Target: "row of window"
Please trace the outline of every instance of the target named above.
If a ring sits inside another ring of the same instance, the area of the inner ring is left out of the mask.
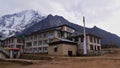
[[[51,39],[47,40],[43,40],[39,41],[29,42],[26,43],[26,47],[37,46],[45,45],[52,41],[54,39]],[[32,44],[33,42],[33,46]]]
[[[21,39],[17,39],[17,43],[23,43],[23,40]]]
[[[76,42],[78,42],[79,40],[79,38],[80,38],[80,43],[81,42],[85,41],[84,40],[84,36],[81,36],[81,37],[74,38],[70,38],[69,40]]]
[[[49,33],[37,34],[32,36],[26,37],[26,40],[32,40],[32,39],[36,40],[42,38],[47,38],[55,35],[54,34],[53,32],[47,32]]]
[[[90,36],[89,39],[90,37],[90,42],[98,43],[99,44],[100,42],[101,41],[97,38]]]
[[[14,40],[16,39],[9,39],[11,40],[7,40],[3,43],[6,44],[14,43],[15,41]],[[21,39],[17,39],[17,43],[23,43],[23,40]]]
[[[89,36],[90,42],[96,43],[100,44],[100,39],[99,39],[95,37]],[[75,42],[78,42],[79,40],[78,36],[77,38],[76,38],[70,39],[68,39],[73,41],[73,39],[74,39]],[[84,36],[81,36],[80,39],[80,42],[83,42],[84,40]]]
[[[28,50],[28,48],[23,51],[26,53],[36,53],[47,52],[48,51],[48,47],[40,47],[36,48],[29,48]]]
[[[6,45],[8,43],[13,43],[14,41],[14,39],[10,39],[5,41]]]
[[[92,45],[90,45],[90,50],[94,50],[97,51],[98,50],[99,51],[100,50],[100,46]]]

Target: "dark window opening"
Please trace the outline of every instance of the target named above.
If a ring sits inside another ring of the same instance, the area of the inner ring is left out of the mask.
[[[90,42],[93,42],[92,36],[88,37],[90,38]]]
[[[96,43],[96,38],[94,36],[94,43]]]
[[[31,41],[30,43],[29,41],[27,44],[26,42],[26,47],[31,47],[32,45]]]
[[[75,38],[75,42],[78,42],[78,38]]]
[[[95,44],[95,46],[95,52],[97,49]]]
[[[81,42],[85,41],[84,40],[84,36],[81,37]]]
[[[98,45],[100,42],[98,38],[97,41]]]
[[[54,52],[57,52],[58,48],[56,48],[58,47],[54,48]]]
[[[100,51],[100,46],[97,46],[98,51]]]
[[[93,50],[93,45],[90,45],[90,50]]]
[[[46,47],[44,47],[44,50],[48,50],[48,48]]]

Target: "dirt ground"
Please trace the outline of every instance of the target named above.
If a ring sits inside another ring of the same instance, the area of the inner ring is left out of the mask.
[[[52,59],[54,60],[48,60],[50,61],[46,60],[38,60],[34,61],[34,64],[30,65],[23,65],[15,63],[5,62],[0,62],[0,68],[120,68],[120,53],[120,49],[117,49],[119,52],[114,54],[109,54],[101,56],[87,57],[59,57]]]

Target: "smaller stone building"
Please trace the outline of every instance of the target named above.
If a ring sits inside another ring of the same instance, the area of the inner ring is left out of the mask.
[[[54,41],[54,40],[50,43],[49,44],[49,49],[48,54],[51,55],[58,55],[69,56],[80,55],[84,55],[83,52],[84,51],[83,46],[84,38],[83,34],[79,33],[75,33],[73,34],[67,38],[66,39],[56,38],[58,39]],[[100,40],[101,38],[95,35],[91,34],[86,34],[86,45],[87,49],[86,47],[87,51],[87,54],[85,55],[100,55],[101,51],[101,41]]]
[[[11,58],[15,58],[19,57],[21,53],[23,53],[24,39],[21,37],[13,36],[8,38],[4,40],[3,41],[3,47],[4,51],[3,49],[4,53],[9,54],[10,59]]]
[[[87,55],[96,55],[101,53],[101,38],[93,34],[87,33],[86,34],[86,43],[87,51]],[[66,38],[77,43],[78,53],[80,55],[84,54],[83,53],[83,49],[84,37],[83,33],[82,33],[77,32],[73,33],[70,37]]]
[[[49,55],[53,55],[64,56],[75,56],[77,53],[77,43],[64,39],[60,39],[59,37],[58,41],[55,41],[51,43],[49,43],[48,52]]]

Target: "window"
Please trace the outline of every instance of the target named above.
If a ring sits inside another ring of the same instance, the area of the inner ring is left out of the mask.
[[[100,51],[100,46],[97,46],[98,51]]]
[[[84,40],[84,36],[81,36],[81,42],[85,41]]]
[[[29,48],[29,53],[32,53],[33,51],[33,49],[31,48]]]
[[[92,36],[89,36],[90,40],[90,42],[93,42]]]
[[[15,45],[10,45],[10,48],[13,48],[14,46]]]
[[[33,46],[37,46],[37,41],[34,41],[33,44]]]
[[[33,36],[30,36],[29,40],[32,40],[33,38]]]
[[[94,43],[96,43],[96,38],[94,36]]]
[[[67,33],[67,37],[71,36],[71,33]]]
[[[16,47],[21,49],[21,45],[16,45]]]
[[[42,34],[40,34],[39,33],[38,38],[42,38]]]
[[[60,37],[62,37],[62,33],[59,31],[58,33],[58,37],[62,38]]]
[[[8,43],[10,43],[10,40],[8,40]]]
[[[98,45],[100,42],[100,40],[98,38],[97,41]]]
[[[90,50],[93,50],[93,45],[90,45]]]
[[[56,46],[54,49],[54,52],[57,52],[58,48]]]
[[[95,46],[95,52],[97,49],[95,44]]]
[[[38,46],[42,45],[42,41],[38,41]]]
[[[78,42],[78,38],[73,39],[76,41],[74,42]]]
[[[41,52],[42,50],[42,48],[40,46],[38,49],[38,52]]]
[[[47,51],[48,50],[47,47],[44,47],[44,50]]]
[[[69,40],[73,41],[72,38],[69,38]]]
[[[36,53],[37,52],[37,48],[33,48],[33,52]]]
[[[22,40],[21,39],[17,39],[17,43],[22,43]]]
[[[54,38],[54,33],[53,32],[49,32],[48,37],[49,39]]]
[[[47,40],[43,40],[43,45],[47,44],[49,42]]]
[[[32,45],[31,41],[30,43],[29,41],[27,44],[26,42],[26,47],[31,47]]]
[[[34,35],[34,40],[38,39],[37,38],[37,35]]]
[[[14,39],[11,39],[11,43],[15,42],[14,41]]]
[[[47,36],[47,34],[45,33],[43,35],[45,39]]]
[[[49,32],[49,36],[53,36],[55,34],[53,32]]]

